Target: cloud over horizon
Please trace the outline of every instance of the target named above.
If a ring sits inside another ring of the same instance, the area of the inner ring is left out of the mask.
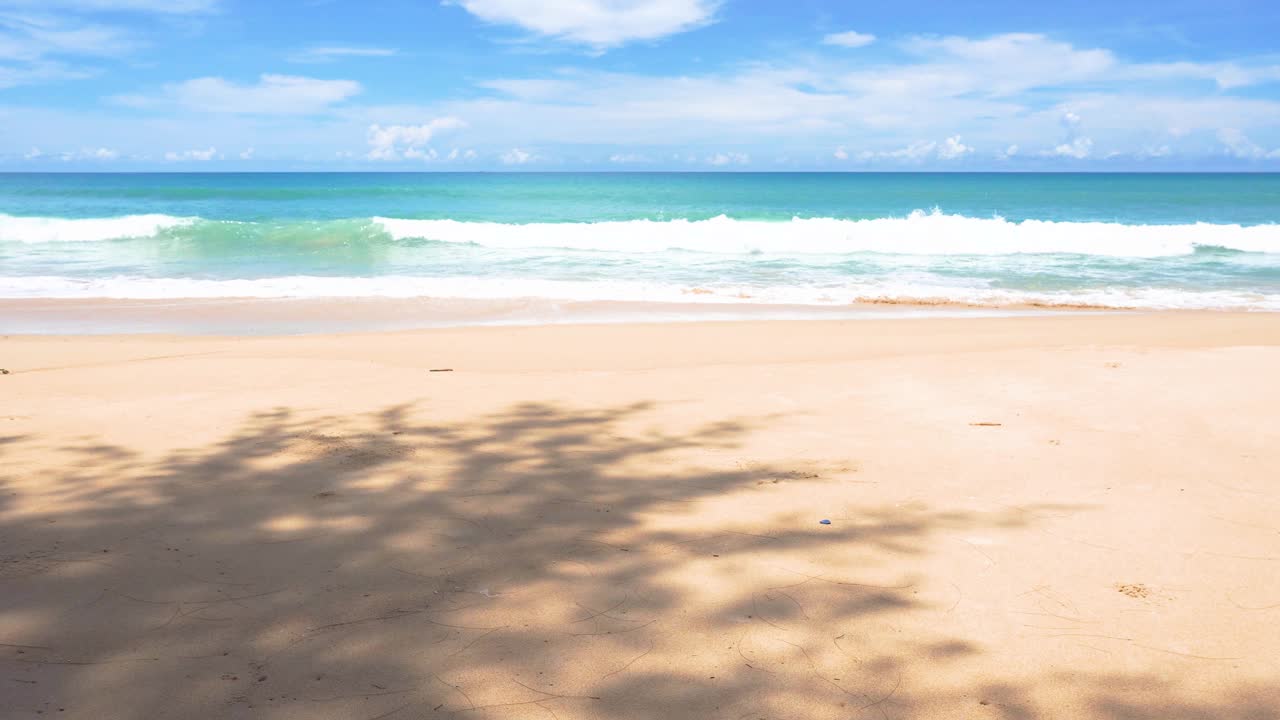
[[[423,148],[440,132],[465,127],[466,123],[457,117],[441,117],[419,125],[394,125],[385,127],[375,124],[369,126],[367,142],[370,148],[367,157],[372,160],[425,159],[435,159],[435,150]]]
[[[362,14],[336,3],[300,26],[266,22],[278,9],[209,0],[0,0],[0,164],[31,168],[92,160],[83,148],[111,148],[120,165],[190,161],[319,167],[392,167],[399,164],[472,160],[475,168],[584,168],[849,169],[902,167],[906,169],[1181,167],[1269,168],[1280,156],[1280,55],[1227,43],[1211,52],[1165,44],[1157,53],[1115,35],[1029,31],[926,34],[904,21],[888,27],[884,18],[829,7],[831,17],[808,17],[804,9],[783,4],[756,18],[741,3],[702,0],[447,0],[397,12],[376,8]],[[466,150],[431,145],[445,132]],[[197,157],[207,148],[258,148],[262,153],[235,150]]]

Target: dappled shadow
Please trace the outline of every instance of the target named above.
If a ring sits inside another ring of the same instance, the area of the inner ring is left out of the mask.
[[[920,619],[945,617],[961,600],[947,584],[918,574],[911,559],[927,557],[948,532],[1014,530],[1057,508],[1014,508],[993,514],[931,507],[925,502],[852,506],[845,520],[827,527],[799,511],[795,496],[818,484],[856,482],[850,467],[780,466],[735,460],[734,450],[766,420],[733,419],[679,432],[649,426],[645,404],[601,409],[525,404],[463,424],[435,424],[421,407],[398,406],[362,417],[305,417],[284,407],[257,414],[219,443],[154,457],[87,438],[71,447],[48,448],[23,497],[11,490],[1,514],[0,715],[117,718],[269,717],[273,718],[592,717],[1041,717],[1046,697],[1076,697],[1076,717],[1272,717],[1280,704],[1273,690],[1251,689],[1210,708],[1177,699],[1176,679],[1051,676],[997,683],[964,672],[986,649]],[[920,681],[932,673],[966,678],[948,689]]]

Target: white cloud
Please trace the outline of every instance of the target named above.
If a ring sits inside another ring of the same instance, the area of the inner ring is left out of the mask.
[[[938,158],[944,160],[952,160],[960,158],[973,152],[974,148],[966,145],[961,142],[961,136],[956,136],[948,137],[938,149]]]
[[[717,153],[708,157],[707,162],[714,166],[726,166],[734,164],[743,165],[750,163],[750,157],[748,154],[735,152],[728,152],[726,153]]]
[[[904,147],[889,150],[873,151],[865,151],[859,154],[859,159],[864,161],[877,160],[894,160],[917,163],[932,159],[945,160],[955,160],[974,152],[974,148],[963,143],[959,134],[946,138],[941,144],[934,141],[915,141]]]
[[[697,28],[713,21],[720,0],[445,0],[449,4],[456,4],[485,22],[518,26],[536,34],[602,48],[614,47],[633,41],[655,39]]]
[[[859,160],[892,159],[914,161],[920,161],[926,159],[934,153],[937,147],[937,143],[932,141],[915,141],[905,147],[886,151],[865,151],[859,154]]]
[[[433,148],[420,149],[415,147],[408,147],[403,152],[403,159],[416,160],[433,161],[438,158],[438,152]]]
[[[239,154],[240,159],[245,160],[249,160],[254,158],[255,152],[255,148],[248,148]]]
[[[1222,128],[1217,134],[1217,138],[1225,148],[1227,154],[1237,158],[1246,159],[1256,159],[1280,156],[1280,150],[1269,153],[1262,147],[1257,144],[1241,131],[1235,128]]]
[[[246,85],[238,84],[219,77],[202,77],[167,86],[159,97],[131,95],[113,97],[120,104],[140,108],[151,108],[174,104],[189,110],[214,113],[300,115],[317,113],[354,96],[363,90],[359,82],[348,80],[327,80],[298,76],[262,74],[256,84]]]
[[[1083,159],[1088,158],[1092,153],[1094,143],[1092,138],[1079,135],[1083,121],[1080,115],[1073,110],[1066,110],[1059,119],[1059,123],[1066,133],[1065,140],[1051,149],[1040,153],[1043,156]]]
[[[840,160],[846,160],[850,157],[844,145],[839,147],[838,146],[833,154],[833,158]]]
[[[425,158],[421,150],[439,132],[465,127],[466,123],[457,117],[448,116],[434,119],[421,125],[393,125],[384,127],[378,124],[370,125],[367,131],[367,141],[370,148],[367,157],[374,160],[395,160],[403,158],[414,159]]]
[[[117,150],[100,147],[95,149],[91,148],[83,149],[79,151],[70,151],[61,153],[59,156],[62,161],[91,160],[98,161],[109,161],[117,159],[120,156]]]
[[[478,156],[473,149],[462,150],[456,147],[451,149],[449,153],[443,159],[448,162],[453,162],[461,160],[465,161],[474,159]]]
[[[198,161],[203,162],[213,160],[217,155],[216,148],[210,147],[203,150],[195,149],[178,152],[170,151],[165,153],[164,158],[166,162],[177,162]]]
[[[650,162],[650,158],[641,154],[629,153],[611,154],[609,161],[616,164],[637,164]]]
[[[1002,157],[1007,158],[1011,158],[1017,156],[1020,150],[1019,145],[1013,144],[1007,147],[1001,154]]]
[[[851,48],[857,48],[866,46],[874,43],[877,39],[875,35],[862,33],[855,31],[848,31],[838,33],[828,34],[822,39],[823,44]]]
[[[1051,158],[1040,163],[1081,167],[1079,160],[1100,161],[1113,151],[1134,159],[1147,148],[1169,146],[1171,157],[1192,159],[1209,153],[1247,159],[1257,154],[1245,144],[1232,151],[1216,137],[1223,125],[1235,128],[1265,154],[1280,146],[1280,99],[1271,92],[1228,92],[1201,78],[1208,65],[1193,63],[1155,70],[1129,62],[1104,49],[1074,45],[1035,34],[971,38],[908,38],[873,56],[841,52],[782,54],[744,55],[739,63],[684,67],[663,75],[592,70],[599,63],[568,61],[579,67],[550,69],[530,62],[527,76],[491,77],[428,104],[363,106],[347,100],[311,102],[321,117],[282,117],[307,103],[251,96],[258,111],[266,102],[279,117],[253,116],[240,92],[233,103],[224,92],[267,85],[252,78],[215,79],[206,93],[193,82],[125,101],[154,113],[97,112],[89,116],[51,108],[6,106],[0,125],[9,158],[17,158],[28,146],[61,147],[59,137],[87,137],[136,159],[159,137],[169,147],[242,147],[271,140],[271,157],[331,157],[335,148],[352,148],[372,125],[413,127],[432,117],[466,117],[468,132],[433,140],[443,161],[454,144],[484,148],[483,161],[496,163],[508,147],[536,148],[550,156],[562,145],[595,149],[598,159],[642,148],[658,163],[695,167],[726,147],[752,155],[756,165],[781,153],[822,165],[840,160],[833,154],[843,145],[847,162],[860,159],[909,166],[930,166],[959,151],[945,142],[950,136],[969,151],[961,156],[996,163],[1002,148],[1019,147],[1019,159]],[[1253,77],[1263,74],[1266,59],[1246,57],[1233,62]],[[236,115],[175,114],[174,108],[236,108]],[[49,74],[82,70],[63,65],[43,70]],[[425,155],[431,142],[415,148]]]
[[[32,146],[30,150],[23,155],[23,158],[27,160],[37,159],[43,157],[44,153],[37,147]]]
[[[322,46],[307,48],[292,54],[288,58],[291,62],[304,63],[322,63],[331,62],[343,58],[391,57],[398,54],[398,50],[393,48],[346,46]]]
[[[1038,108],[1058,102],[1078,117],[1085,106],[1097,125],[1089,133],[1095,141],[1128,142],[1154,127],[1184,126],[1194,129],[1218,112],[1247,115],[1248,124],[1275,127],[1276,100],[1223,97],[1219,94],[1184,97],[1147,93],[1126,74],[1131,68],[1107,49],[1080,47],[1042,35],[1021,33],[979,38],[910,38],[900,44],[908,56],[891,64],[851,63],[839,56],[746,64],[731,72],[676,75],[653,75],[567,70],[539,76],[489,79],[481,84],[499,95],[443,104],[438,110],[472,118],[477,136],[492,135],[498,143],[511,131],[504,118],[523,117],[521,142],[677,145],[731,143],[736,146],[800,137],[833,145],[856,133],[875,146],[888,147],[913,137],[943,137],[959,133],[974,146],[1042,148],[1075,142],[1075,136],[1061,137],[1063,109],[1054,114]],[[1209,124],[1213,130],[1223,123],[1220,116]],[[1107,112],[1091,104],[1106,102]]]
[[[1043,154],[1053,156],[1080,159],[1085,159],[1091,155],[1094,143],[1092,139],[1088,137],[1079,137],[1067,142],[1058,145],[1051,150]]]
[[[503,164],[510,165],[521,165],[526,164],[534,159],[534,155],[526,151],[519,148],[514,148],[502,154],[499,159]]]

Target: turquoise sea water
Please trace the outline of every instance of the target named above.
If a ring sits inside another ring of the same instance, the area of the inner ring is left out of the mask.
[[[1280,311],[1280,174],[374,174],[0,174],[0,298],[419,297],[483,300],[538,299],[738,305],[843,306],[862,300],[950,300],[994,305],[1031,302],[1132,307],[1236,308]]]

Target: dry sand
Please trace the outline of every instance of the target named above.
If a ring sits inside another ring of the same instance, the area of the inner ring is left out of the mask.
[[[9,337],[0,343],[0,486],[0,716],[113,719],[199,718],[629,718],[1278,718],[1280,710],[1280,315],[1157,314],[967,320],[917,320],[478,329],[295,338]]]

